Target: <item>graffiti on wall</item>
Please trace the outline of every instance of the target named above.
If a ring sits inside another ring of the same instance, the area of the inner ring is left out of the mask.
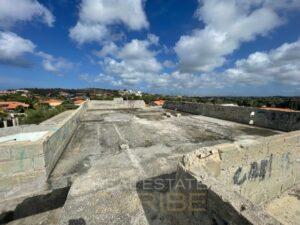
[[[244,167],[239,167],[236,171],[233,177],[234,184],[239,185],[243,184],[246,180],[257,180],[255,179],[264,180],[268,175],[270,178],[272,170],[272,164],[273,156],[272,154],[266,159],[264,159],[259,162],[254,161],[254,162],[251,163],[250,168],[249,170],[245,172],[243,168]]]

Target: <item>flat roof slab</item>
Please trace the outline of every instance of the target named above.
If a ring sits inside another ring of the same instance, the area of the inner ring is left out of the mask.
[[[55,183],[57,181],[73,175],[85,173],[92,166],[94,162],[109,156],[113,157],[121,153],[123,145],[127,146],[134,151],[136,155],[144,155],[142,149],[148,149],[149,154],[163,154],[163,152],[151,150],[157,148],[161,149],[162,147],[168,150],[165,154],[172,155],[181,155],[201,147],[247,139],[255,139],[262,136],[268,136],[280,133],[276,131],[244,125],[232,122],[196,115],[184,114],[179,117],[166,118],[164,109],[151,108],[146,109],[130,110],[112,110],[88,111],[82,116],[80,125],[60,159],[52,174],[51,180]],[[175,116],[177,112],[171,112]]]
[[[178,112],[166,110],[156,107],[152,108],[129,110],[96,110],[88,111],[83,115],[79,126],[56,166],[50,178],[50,184],[55,188],[60,188],[73,183],[64,207],[60,224],[68,224],[70,220],[81,219],[90,225],[97,224],[172,224],[171,217],[161,212],[153,211],[145,206],[142,196],[144,190],[139,188],[138,184],[148,179],[157,178],[165,180],[170,176],[174,178],[177,164],[183,155],[202,147],[242,140],[251,140],[280,133],[280,132],[197,115],[185,114],[177,117]],[[166,111],[171,113],[172,117],[167,117]],[[160,196],[161,192],[155,192],[156,196]]]

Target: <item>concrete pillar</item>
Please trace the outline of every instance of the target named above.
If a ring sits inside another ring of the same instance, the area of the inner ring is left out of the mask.
[[[4,128],[8,127],[7,126],[7,121],[5,119],[3,122]]]
[[[17,126],[16,125],[16,119],[14,118],[12,118],[13,127]]]
[[[15,118],[16,122],[16,126],[19,126],[19,118]]]

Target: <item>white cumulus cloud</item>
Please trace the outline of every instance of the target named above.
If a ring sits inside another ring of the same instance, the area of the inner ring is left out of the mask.
[[[73,67],[73,63],[72,63],[65,59],[61,57],[55,57],[49,54],[43,52],[39,52],[36,54],[42,58],[42,65],[45,70],[53,73],[59,75],[63,75],[65,71],[70,69]]]
[[[155,53],[148,48],[152,45],[148,40],[139,40],[135,39],[130,42],[124,45],[119,51],[116,55],[115,58],[107,57],[101,62],[101,64],[106,72],[108,74],[116,77],[120,80],[122,84],[127,85],[136,85],[142,82],[147,81],[150,77],[154,76],[159,73],[162,68],[161,64],[156,60]]]
[[[279,16],[278,9],[286,9],[289,1],[281,1],[281,4],[275,4],[274,1],[258,0],[254,1],[244,0],[199,0],[199,7],[195,14],[197,18],[204,23],[205,27],[202,29],[196,29],[189,35],[183,35],[176,44],[174,49],[177,54],[181,71],[186,72],[209,72],[224,64],[227,56],[240,47],[241,43],[255,40],[260,35],[266,35],[275,28],[282,24],[284,20]],[[292,1],[296,6],[298,1]]]
[[[106,42],[108,43],[104,43],[102,49],[98,51],[95,51],[94,54],[99,57],[111,56],[115,56],[118,53],[119,49],[117,45],[113,42]]]
[[[248,56],[248,58],[239,60],[235,63],[235,67],[227,70],[224,75],[233,83],[260,85],[265,85],[271,82],[275,82],[280,84],[296,86],[300,85],[300,40],[292,43],[286,43],[279,47],[268,52],[256,52]]]
[[[41,4],[36,0],[1,0],[0,3],[0,27],[2,27],[7,28],[12,26],[16,23],[19,22],[23,22],[30,21],[34,19],[38,19],[45,23],[49,26],[52,26],[55,20],[54,16],[52,14],[46,7]]]
[[[103,0],[82,0],[80,7],[79,20],[75,26],[70,29],[70,37],[74,40],[81,44],[86,42],[99,41],[103,40],[106,36],[110,34],[109,29],[110,26],[118,24],[122,24],[126,26],[131,30],[139,30],[143,28],[147,28],[149,25],[145,13],[143,9],[144,0],[109,0],[111,1]]]
[[[0,63],[2,64],[6,64],[18,66],[27,66],[28,62],[22,58],[23,55],[27,53],[33,53],[36,47],[30,40],[24,39],[14,33],[10,32],[4,32],[0,31]]]
[[[77,41],[80,44],[82,44],[86,42],[100,41],[104,39],[104,38],[108,36],[109,32],[105,25],[97,24],[87,24],[80,22],[78,22],[75,27],[71,28],[69,34],[72,39]]]

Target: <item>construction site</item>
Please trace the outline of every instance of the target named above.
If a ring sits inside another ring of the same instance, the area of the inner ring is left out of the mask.
[[[120,98],[112,101],[87,101],[78,109],[64,112],[38,125],[30,125],[4,128],[0,129],[0,224],[19,225],[25,224],[36,225],[184,225],[188,224],[227,225],[251,224],[256,225],[295,225],[300,224],[300,133],[300,112],[284,112],[244,107],[178,102],[167,102],[161,107],[146,107],[144,101],[127,101]]]

